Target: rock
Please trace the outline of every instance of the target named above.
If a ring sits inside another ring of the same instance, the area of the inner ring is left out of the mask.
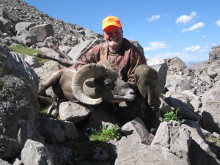
[[[172,121],[168,123],[165,122],[161,123],[151,144],[151,146],[159,146],[164,147],[170,150],[170,153],[172,153],[178,157],[184,162],[186,162],[183,164],[188,164],[189,162],[189,149],[191,141],[190,135],[190,131],[184,128],[180,127],[180,126],[177,122],[173,121]]]
[[[24,164],[29,164],[50,165],[54,165],[53,160],[51,155],[47,148],[42,143],[31,140],[28,139],[26,142],[24,147],[21,153],[21,160],[23,163]]]
[[[40,80],[39,86],[44,83],[48,80],[48,76],[49,77],[54,73],[60,69],[65,68],[56,62],[52,61],[47,61],[49,62],[45,62],[44,65],[38,68],[35,68],[34,70],[38,76],[39,78],[39,82]]]
[[[35,34],[31,34],[30,32],[26,30],[23,30],[19,32],[15,38],[14,36],[14,39],[19,41],[21,43],[25,45],[30,46],[35,45],[37,41],[37,36]]]
[[[95,109],[91,114],[89,118],[89,122],[88,123],[87,128],[92,128],[99,129],[103,127],[105,125],[109,128],[110,128],[117,124],[118,125],[120,123],[116,116],[112,113],[104,110],[105,109]]]
[[[188,129],[191,132],[190,135],[192,139],[191,144],[189,150],[189,157],[191,164],[195,165],[206,164],[215,165],[220,163],[219,159],[217,157],[217,151],[213,148],[208,145],[204,137],[204,133],[203,135],[202,130],[200,127],[195,121],[187,120],[186,120],[181,127],[184,128]]]
[[[7,9],[0,7],[0,17],[2,17],[11,21],[14,23],[16,23],[20,21],[18,17],[14,14],[10,13],[12,12],[7,11]]]
[[[202,96],[202,101],[203,105],[202,108],[202,112],[203,128],[211,132],[215,132],[220,133],[220,120],[219,116],[220,100],[220,92],[219,90],[220,86],[220,82],[217,82],[214,87],[205,93],[203,97]]]
[[[30,31],[29,30],[30,28],[36,26],[36,24],[31,22],[20,22],[15,25],[15,30],[17,33],[17,34],[24,30]]]
[[[176,92],[180,92],[180,93],[185,90],[190,90],[192,87],[191,83],[189,82],[191,81],[189,81],[183,77],[179,75],[167,75],[166,83],[165,88],[166,88],[170,91]]]
[[[14,23],[9,20],[5,19],[1,17],[0,18],[0,30],[2,33],[6,33],[10,36],[13,36],[15,33],[15,27]]]
[[[123,137],[120,141],[118,149],[118,156],[115,162],[115,165],[132,165],[136,164],[141,165],[154,165],[156,164],[161,165],[165,164],[167,165],[180,164],[185,165],[189,165],[189,162],[185,162],[174,154],[171,153],[168,149],[164,147],[156,146],[152,147],[141,143],[137,143],[137,142],[125,137]]]
[[[12,165],[6,161],[5,161],[1,159],[0,160],[0,164],[3,165]]]
[[[72,48],[68,54],[68,56],[70,56],[73,60],[74,61],[75,61],[79,58],[93,46],[97,44],[96,41],[97,43],[97,39],[93,39],[91,40],[87,40],[79,44]]]
[[[30,33],[34,34],[38,37],[37,38],[38,43],[39,41],[43,41],[49,36],[53,36],[54,34],[54,30],[52,25],[50,24],[41,24],[43,25],[39,25],[32,27],[29,29]]]
[[[29,66],[33,68],[37,68],[41,66],[38,61],[35,57],[23,54],[17,53],[17,55],[23,59]]]
[[[53,160],[54,165],[64,165],[69,163],[69,159],[70,159],[73,153],[72,152],[70,148],[64,146],[56,145],[47,145],[47,148],[51,155]]]
[[[156,59],[150,60],[151,59],[147,60],[147,65],[151,67],[157,71],[158,75],[159,89],[158,87],[159,93],[162,93],[164,89],[166,82],[167,74],[168,66],[166,61],[162,59]]]
[[[46,141],[47,141],[50,143],[56,143],[63,142],[67,137],[67,139],[76,140],[78,137],[77,131],[75,126],[73,123],[61,121],[62,120],[56,120],[46,117],[39,117],[37,120],[37,129],[38,129],[40,134],[45,137]]]
[[[60,119],[63,120],[70,121],[74,123],[76,123],[82,121],[84,119],[91,113],[89,109],[79,104],[68,101],[69,102],[62,102],[59,107],[59,111]]]
[[[178,57],[176,57],[168,60],[168,64],[169,68],[176,71],[176,72],[183,71],[181,70],[187,67],[183,61]]]
[[[189,119],[197,121],[200,121],[200,115],[196,112],[194,112],[194,110],[191,104],[190,105],[190,100],[183,95],[184,94],[172,92],[168,92],[165,97],[164,99],[166,103],[173,107],[176,110],[178,110],[178,116],[182,116],[180,117],[184,119]]]
[[[39,110],[39,105],[37,101],[36,90],[37,92],[37,83],[36,76],[31,68],[20,58],[15,54],[10,54],[7,50],[0,46],[0,94],[0,130],[1,134],[0,139],[0,158],[6,159],[10,159],[15,157],[19,155],[27,139],[36,139],[36,130],[34,123],[36,115]]]
[[[139,143],[144,143],[142,144],[150,145],[154,137],[147,129],[145,126],[145,125],[142,120],[138,117],[133,120],[129,122],[124,125],[123,124],[122,131],[127,137],[134,139],[132,140],[135,141]]]
[[[142,54],[144,54],[144,50],[142,46],[138,43],[138,41],[133,40],[129,40],[131,43],[135,45]]]
[[[209,62],[214,62],[212,61],[219,60],[220,58],[220,46],[214,46],[216,47],[212,47],[212,49],[209,54]]]

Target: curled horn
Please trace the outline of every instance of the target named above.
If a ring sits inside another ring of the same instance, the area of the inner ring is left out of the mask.
[[[74,94],[75,98],[81,102],[87,104],[91,105],[95,105],[100,103],[102,102],[102,98],[91,98],[86,95],[83,91],[83,85],[86,80],[90,78],[97,78],[106,73],[106,68],[100,65],[97,65],[93,63],[92,64],[88,64],[82,67],[76,72],[75,76],[72,81],[72,87]]]

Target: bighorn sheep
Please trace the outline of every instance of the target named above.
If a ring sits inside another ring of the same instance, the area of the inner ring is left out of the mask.
[[[76,99],[82,103],[90,105],[95,105],[100,103],[104,100],[112,101],[116,100],[127,101],[133,101],[135,97],[135,92],[130,88],[128,84],[121,79],[116,71],[112,67],[110,63],[106,60],[101,62],[97,64],[88,64],[82,67],[76,72],[73,65],[65,69],[62,69],[53,74],[49,80],[39,88],[39,94],[42,94],[48,87],[52,86],[54,92],[58,99],[65,99],[71,101],[76,101]]]

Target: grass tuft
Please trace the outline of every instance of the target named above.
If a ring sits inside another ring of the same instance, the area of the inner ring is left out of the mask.
[[[164,116],[163,121],[170,122],[168,121],[174,120],[180,123],[181,123],[181,117],[180,117],[177,115],[180,107],[179,108],[178,107],[176,111],[171,110],[171,111],[164,114]]]
[[[42,54],[43,52],[39,50],[32,49],[25,47],[24,47],[20,44],[19,44],[15,46],[6,46],[9,50],[14,52],[23,54],[35,57],[42,66],[45,62],[49,61],[50,60],[46,59],[39,58],[33,55],[35,53],[40,53]]]
[[[110,128],[109,128],[105,123],[103,127],[102,127],[98,130],[97,130],[93,128],[88,129],[88,131],[91,131],[91,135],[90,133],[89,138],[91,141],[100,141],[107,142],[111,140],[115,140],[115,141],[119,140],[122,136],[119,130],[119,128],[117,124]]]

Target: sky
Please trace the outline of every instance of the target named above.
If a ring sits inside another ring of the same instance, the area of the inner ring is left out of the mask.
[[[40,11],[52,17],[57,18],[67,23],[76,24],[91,30],[96,33],[103,34],[102,29],[102,20],[110,15],[118,17],[120,20],[122,25],[124,38],[131,40],[136,40],[143,47],[146,58],[153,59],[161,59],[177,57],[181,58],[186,63],[191,61],[200,62],[207,61],[209,57],[209,53],[213,46],[220,46],[220,0],[134,0],[111,0],[107,1],[103,0],[23,0]]]

